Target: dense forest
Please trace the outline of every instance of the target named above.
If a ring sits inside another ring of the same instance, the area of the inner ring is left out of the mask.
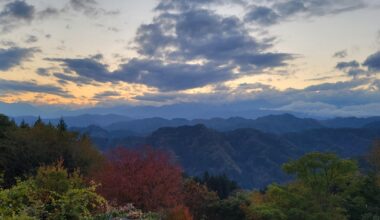
[[[207,172],[194,176],[190,175],[183,169],[173,153],[164,148],[156,147],[160,142],[135,148],[116,147],[100,153],[87,135],[68,130],[66,123],[62,119],[56,124],[47,123],[39,119],[31,125],[24,122],[16,123],[4,115],[0,115],[0,219],[13,220],[46,219],[115,219],[120,218],[133,219],[198,220],[319,220],[358,219],[367,220],[380,219],[380,142],[374,140],[360,163],[354,159],[327,152],[318,152],[311,146],[308,152],[304,151],[295,158],[284,162],[282,166],[283,175],[288,177],[286,183],[272,183],[258,189],[241,187],[227,175]],[[252,158],[252,164],[260,168],[258,158]],[[260,174],[246,177],[252,179],[261,179]],[[243,138],[240,133],[234,139]],[[209,135],[219,135],[216,133],[205,133]],[[243,141],[235,144],[244,145]]]

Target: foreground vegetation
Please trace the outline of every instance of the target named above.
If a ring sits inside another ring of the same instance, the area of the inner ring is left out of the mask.
[[[293,181],[283,185],[273,184],[264,189],[250,191],[239,189],[237,184],[224,175],[217,176],[206,173],[201,177],[186,177],[179,166],[173,162],[172,157],[166,152],[148,147],[138,149],[116,148],[104,154],[99,153],[93,146],[88,137],[68,131],[63,120],[56,126],[45,124],[39,119],[32,127],[24,123],[17,125],[5,116],[0,115],[0,171],[1,175],[0,204],[0,219],[112,219],[118,217],[133,219],[204,220],[290,220],[316,219],[337,220],[341,219],[364,220],[380,219],[380,142],[376,142],[366,158],[369,164],[362,168],[353,160],[339,158],[335,154],[313,152],[283,165],[283,171],[295,177]]]

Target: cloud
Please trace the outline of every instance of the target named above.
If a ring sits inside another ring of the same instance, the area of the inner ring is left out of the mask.
[[[92,84],[92,80],[88,78],[79,76],[75,76],[63,73],[53,73],[53,76],[57,78],[58,80],[57,82],[62,85],[65,85],[69,83],[67,82],[71,82],[74,83],[79,86],[85,85]]]
[[[253,37],[242,21],[236,16],[222,16],[212,10],[192,8],[188,10],[169,11],[161,10],[151,23],[140,25],[135,40],[135,49],[139,53],[139,57],[120,64],[118,69],[111,71],[95,57],[91,57],[83,59],[49,59],[52,61],[61,62],[63,67],[75,73],[79,76],[99,82],[124,82],[142,84],[164,91],[175,91],[196,88],[227,81],[252,74],[258,74],[265,70],[286,66],[288,61],[295,58],[292,54],[269,51],[273,46],[273,39],[259,40]]]
[[[11,3],[6,4],[2,12],[1,11],[1,16],[7,16],[16,18],[20,19],[29,20],[33,19],[35,11],[35,10],[34,6],[28,4],[24,1],[16,0],[18,1],[9,2]]]
[[[355,60],[347,62],[341,62],[337,63],[336,68],[340,70],[343,70],[349,68],[358,68],[360,66],[359,62],[358,62]]]
[[[30,4],[23,0],[13,0],[5,4],[0,12],[0,32],[9,32],[15,28],[23,25],[27,25],[36,19],[44,19],[53,16],[57,15],[61,12],[59,10],[54,8],[48,7],[39,11],[34,5]]]
[[[367,66],[370,71],[379,72],[380,70],[380,51],[371,55],[364,61],[363,66]]]
[[[138,51],[143,55],[150,56],[154,56],[155,58],[170,59],[178,61],[193,60],[201,60],[226,63],[232,63],[236,65],[240,65],[241,68],[253,70],[257,67],[261,68],[285,65],[285,61],[292,59],[292,55],[283,53],[269,53],[265,51],[273,46],[271,41],[260,41],[251,36],[241,20],[233,16],[227,17],[223,17],[209,10],[198,9],[189,11],[176,13],[172,14],[164,13],[157,17],[152,24],[144,25],[138,30],[136,41]],[[173,33],[171,36],[166,33]]]
[[[60,96],[66,98],[73,98],[75,97],[65,91],[61,88],[53,85],[45,84],[38,84],[32,81],[19,81],[0,79],[0,91],[3,92],[20,93],[27,92],[42,93],[55,95]]]
[[[270,8],[262,6],[253,6],[245,16],[245,21],[254,22],[260,25],[271,25],[276,23],[279,21],[280,17],[275,11]]]
[[[97,99],[102,99],[112,97],[118,96],[122,95],[118,92],[114,91],[106,91],[104,92],[98,93],[92,98]]]
[[[0,40],[0,45],[8,47],[16,47],[17,45],[14,41],[8,40]]]
[[[361,9],[367,6],[362,0],[342,0],[338,1],[328,0],[296,0],[274,1],[269,0],[265,1],[262,1],[266,4],[262,5],[251,5],[245,16],[245,20],[249,22],[253,22],[260,25],[265,26],[276,24],[283,21],[293,18],[296,16],[311,17],[328,15],[329,14],[337,14],[355,10]]]
[[[344,58],[348,56],[347,50],[341,50],[343,51],[338,51],[335,53],[334,53],[333,57],[336,58]]]
[[[61,11],[55,8],[49,7],[47,8],[46,8],[42,10],[37,13],[38,14],[38,18],[40,19],[44,19],[56,16],[60,14],[61,12]]]
[[[119,13],[119,11],[108,11],[104,9],[98,7],[98,2],[95,0],[70,0],[69,2],[69,6],[75,11],[80,12],[86,15],[86,16],[95,17],[99,16],[100,15],[114,15]]]
[[[0,24],[1,32],[7,32],[18,26],[22,24],[27,24],[31,22],[34,18],[35,16],[35,8],[34,6],[29,4],[24,1],[16,0],[17,1],[13,1],[6,4],[0,13]]]
[[[74,77],[63,74],[53,74],[58,78],[74,82],[78,82],[78,79],[87,79],[82,82],[87,83],[92,80],[99,82],[125,82],[143,84],[150,86],[159,88],[166,91],[171,90],[179,90],[198,87],[206,85],[210,83],[228,80],[233,78],[232,67],[216,67],[212,64],[205,65],[176,63],[170,64],[166,64],[158,60],[133,59],[127,63],[120,65],[119,69],[112,72],[108,71],[107,66],[91,59],[53,59],[56,61],[63,62],[63,66],[78,74],[78,77]]]
[[[34,48],[30,48],[10,47],[12,48],[4,49],[0,49],[0,71],[6,71],[14,67],[22,64],[22,62],[26,61],[32,57],[33,57],[35,53],[39,51],[38,49]]]
[[[316,105],[323,105],[326,110],[328,106],[334,109],[340,109],[349,106],[368,106],[374,103],[380,103],[380,81],[372,79],[365,78],[363,79],[355,79],[334,83],[326,83],[307,87],[303,89],[289,89],[282,91],[275,88],[269,85],[258,83],[248,83],[242,84],[234,88],[228,87],[216,87],[209,93],[192,94],[188,93],[161,92],[157,93],[149,93],[134,97],[137,100],[155,104],[192,103],[222,104],[226,106],[234,106],[234,111],[241,111],[243,107],[254,106],[259,109],[274,110],[294,111],[302,113],[309,112],[314,109],[317,111]],[[298,106],[294,103],[313,103],[304,106],[296,111]],[[307,111],[306,106],[311,110]],[[323,116],[323,114],[318,114],[318,116]],[[364,108],[362,112],[366,112]]]
[[[36,71],[37,74],[41,76],[50,76],[49,69],[47,68],[38,68]]]
[[[235,77],[230,66],[217,66],[212,63],[202,65],[198,64],[192,64],[178,63],[166,64],[161,61],[153,60],[140,60],[134,59],[126,64],[122,65],[120,69],[114,72],[116,78],[127,82],[143,84],[158,88],[164,91],[183,90],[185,89],[201,87],[209,84],[232,79]]]
[[[157,11],[182,10],[180,11],[183,11],[190,10],[199,8],[203,6],[218,5],[229,4],[233,4],[246,5],[247,3],[243,0],[190,0],[192,1],[186,0],[165,0],[159,2],[155,9]]]
[[[93,59],[88,58],[84,59],[46,59],[50,61],[63,62],[64,67],[71,71],[73,71],[82,77],[101,82],[106,82],[113,81],[112,77],[107,75],[110,75],[110,72],[108,70],[106,65],[102,64],[95,60]],[[79,78],[77,77],[72,77],[62,73],[56,73],[58,74],[53,74],[58,78],[66,80],[75,82]]]
[[[38,37],[37,37],[33,35],[31,35],[27,36],[27,38],[25,39],[25,43],[30,43],[28,44],[34,43],[38,41]]]
[[[346,73],[347,75],[355,77],[362,76],[369,76],[377,74],[380,70],[380,51],[368,56],[362,64],[355,60],[350,61],[346,62],[338,62],[336,66],[336,69],[340,70]]]

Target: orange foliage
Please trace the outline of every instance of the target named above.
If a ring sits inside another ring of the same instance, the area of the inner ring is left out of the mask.
[[[138,149],[116,148],[108,153],[108,161],[101,170],[94,175],[95,180],[101,183],[99,189],[99,193],[109,200],[120,206],[132,203],[137,207],[144,210],[154,211],[162,209],[174,207],[181,203],[182,171],[178,165],[174,164],[166,152],[148,147]]]
[[[169,220],[193,220],[193,217],[192,217],[188,208],[183,206],[178,206],[174,208],[168,213],[168,216],[164,219]]]

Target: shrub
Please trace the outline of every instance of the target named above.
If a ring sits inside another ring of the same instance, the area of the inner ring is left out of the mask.
[[[106,207],[106,202],[104,198],[96,194],[96,186],[94,183],[87,186],[77,171],[70,175],[64,167],[63,169],[62,161],[54,165],[41,167],[37,170],[37,175],[24,181],[18,181],[16,185],[9,189],[4,189],[0,191],[0,219],[55,219],[80,219],[89,218],[97,213],[104,211]]]

